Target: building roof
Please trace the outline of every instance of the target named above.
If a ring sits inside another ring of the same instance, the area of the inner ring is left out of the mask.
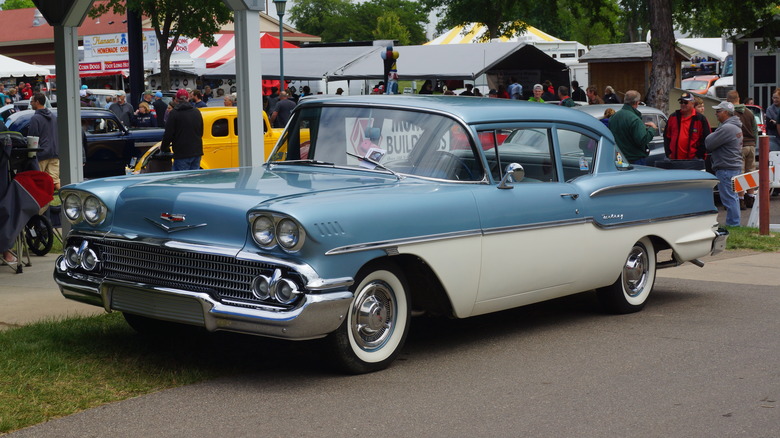
[[[618,61],[625,62],[648,61],[652,60],[652,51],[649,43],[645,42],[635,42],[632,43],[608,44],[593,46],[589,52],[579,58],[581,62],[587,63],[612,62]],[[690,55],[678,47],[675,51],[686,60],[690,60]]]

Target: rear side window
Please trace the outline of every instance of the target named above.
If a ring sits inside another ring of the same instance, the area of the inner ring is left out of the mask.
[[[227,119],[223,118],[224,119],[219,119],[214,122],[212,126],[211,133],[212,137],[227,137],[229,134],[229,125]]]

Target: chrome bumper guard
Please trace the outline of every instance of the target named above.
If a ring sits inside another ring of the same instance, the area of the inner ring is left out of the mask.
[[[209,331],[220,330],[293,340],[319,339],[336,330],[342,324],[354,294],[346,290],[323,293],[305,294],[303,302],[292,310],[265,309],[256,307],[225,304],[215,300],[207,294],[125,281],[99,279],[81,274],[70,274],[61,255],[55,264],[54,279],[64,297],[70,299],[105,308],[108,313],[115,310],[157,319],[205,327]]]
[[[725,251],[728,237],[729,233],[726,229],[719,227],[715,232],[717,237],[713,240],[712,249],[709,255],[715,255],[721,252]]]

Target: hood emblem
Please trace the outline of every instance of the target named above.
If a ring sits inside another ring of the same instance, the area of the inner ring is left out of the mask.
[[[201,227],[208,225],[206,223],[189,225],[184,225],[185,218],[185,214],[170,214],[172,213],[161,213],[160,218],[163,222],[146,217],[145,220],[169,233]],[[165,222],[171,222],[171,225],[166,224]],[[180,225],[172,225],[174,224],[182,224]]]
[[[185,220],[185,215],[183,214],[173,214],[169,213],[165,212],[167,213],[162,213],[160,216],[161,219],[171,222],[184,222]]]

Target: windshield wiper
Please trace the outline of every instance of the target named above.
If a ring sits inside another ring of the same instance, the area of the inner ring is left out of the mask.
[[[287,164],[294,165],[298,165],[302,164],[307,165],[317,165],[330,166],[334,166],[334,163],[316,160],[310,159],[304,159],[300,160],[296,160],[276,161],[272,161],[268,164],[275,165]]]
[[[347,155],[356,158],[361,161],[369,163],[376,167],[386,171],[390,173],[396,177],[400,181],[403,177],[399,174],[376,161],[370,159],[366,157],[361,156],[348,152],[346,152]]]

